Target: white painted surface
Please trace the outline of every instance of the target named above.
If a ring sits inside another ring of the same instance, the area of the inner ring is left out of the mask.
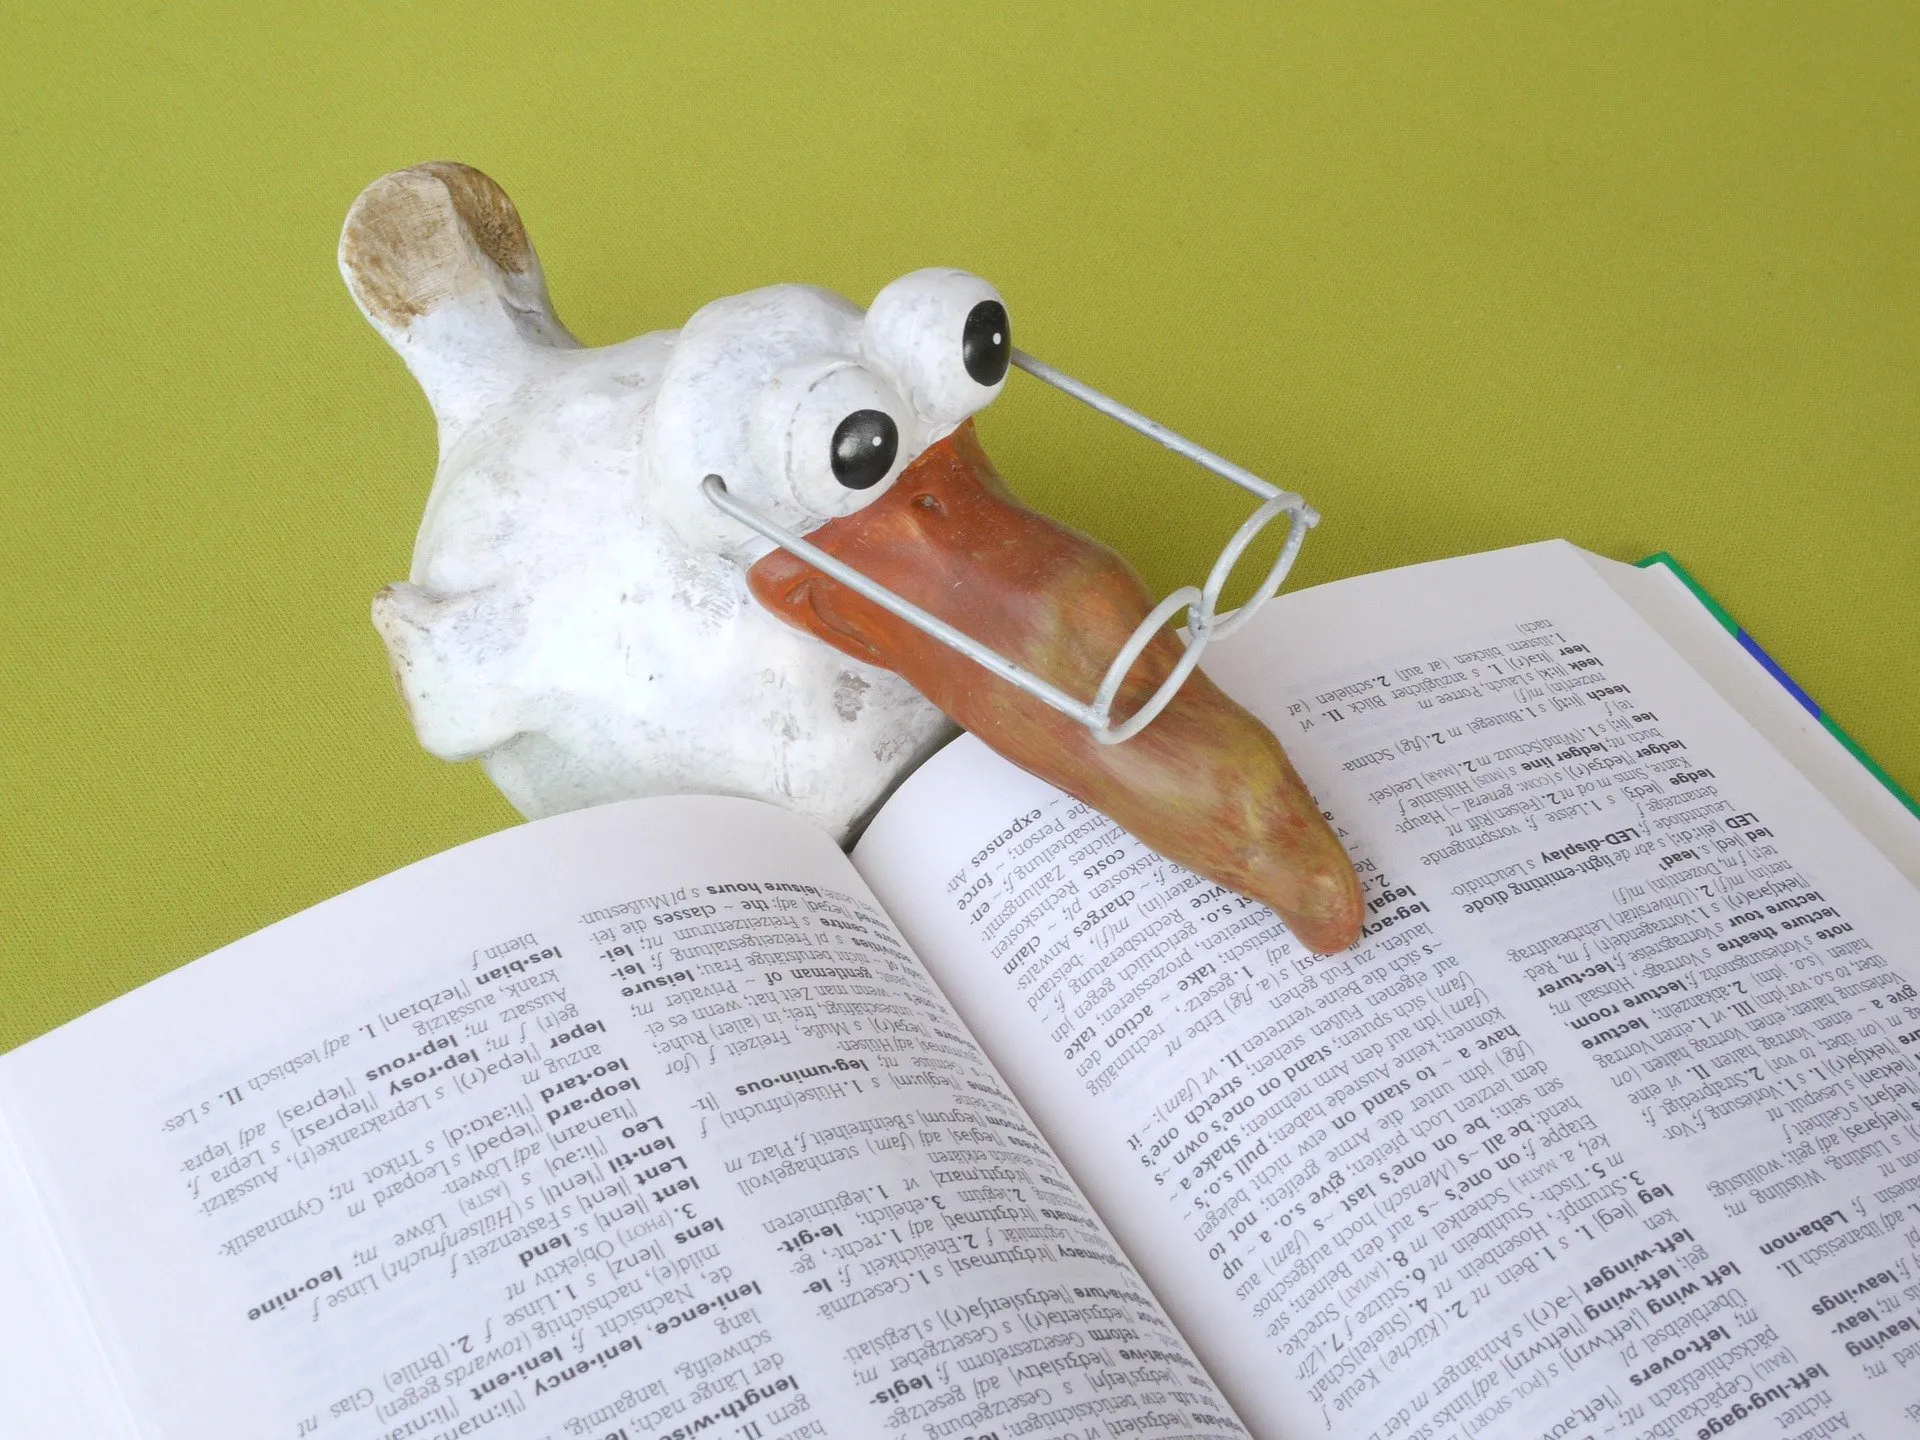
[[[479,757],[497,786],[529,818],[652,793],[720,793],[764,799],[802,813],[844,840],[896,782],[953,733],[951,724],[897,675],[853,660],[767,614],[748,594],[744,570],[771,547],[703,499],[700,480],[719,473],[733,493],[801,535],[878,499],[919,452],[999,393],[969,380],[958,358],[967,311],[996,292],[963,271],[919,271],[887,287],[872,314],[814,287],[778,286],[710,303],[679,328],[596,349],[582,348],[553,314],[536,261],[503,194],[475,172],[442,165],[398,173],[368,187],[349,218],[340,261],[357,304],[420,380],[439,421],[441,455],[408,579],[376,597],[373,615],[423,746],[446,760]],[[898,456],[882,482],[860,491],[840,485],[829,468],[830,437],[842,418],[860,408],[885,411],[899,430]]]

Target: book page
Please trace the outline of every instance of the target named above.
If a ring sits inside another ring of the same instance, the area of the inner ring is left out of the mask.
[[[1345,838],[1367,884],[1363,943],[1331,960],[1304,954],[1270,912],[1166,864],[1091,811],[962,739],[911,779],[862,840],[856,861],[1257,1436],[1435,1437],[1484,1433],[1568,1436],[1889,1435],[1920,1419],[1920,1126],[1916,1126],[1920,909],[1912,888],[1564,545],[1549,544],[1369,577],[1284,597],[1208,658],[1216,680],[1273,726]]]
[[[1920,887],[1920,821],[1719,624],[1672,571],[1663,565],[1636,567],[1580,551],[1582,559],[1645,619],[1682,658],[1754,727],[1765,740],[1807,778],[1913,884]]]
[[[117,1378],[100,1347],[83,1300],[4,1120],[0,1115],[0,1433],[43,1440],[129,1440],[140,1433],[124,1405]]]
[[[142,1434],[175,1440],[723,1437],[1081,1435],[1092,1429],[1227,1437],[1245,1433],[832,841],[792,815],[750,801],[674,798],[631,802],[527,825],[421,863],[227,948],[0,1060],[0,1106],[90,1325]],[[69,1366],[9,1411],[56,1410]],[[40,1434],[110,1435],[73,1414]]]

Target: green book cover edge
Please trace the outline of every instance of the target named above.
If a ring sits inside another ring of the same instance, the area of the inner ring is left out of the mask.
[[[1679,580],[1717,622],[1831,735],[1897,800],[1919,820],[1920,805],[1796,683],[1786,673],[1669,552],[1662,551],[1635,562],[1639,568],[1662,566]]]

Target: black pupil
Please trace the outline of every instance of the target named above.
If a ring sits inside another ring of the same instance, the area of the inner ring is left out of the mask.
[[[831,468],[836,479],[847,489],[864,490],[878,483],[891,469],[898,451],[898,433],[894,421],[884,412],[869,409],[850,413],[837,427],[832,437]]]
[[[1011,356],[1011,334],[1006,310],[999,301],[987,300],[975,305],[969,313],[964,326],[962,341],[962,359],[968,374],[978,384],[989,387],[999,383],[1006,376]]]

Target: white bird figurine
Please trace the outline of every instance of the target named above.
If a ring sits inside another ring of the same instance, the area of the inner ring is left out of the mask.
[[[433,162],[381,178],[354,202],[340,240],[339,263],[355,302],[421,383],[439,423],[440,458],[408,578],[376,596],[373,617],[422,745],[449,761],[478,757],[506,797],[530,818],[641,794],[723,793],[763,798],[808,816],[844,841],[897,782],[952,734],[950,715],[1012,759],[1100,808],[1166,855],[1273,906],[1313,949],[1339,950],[1357,935],[1361,905],[1351,865],[1271,734],[1196,672],[1157,721],[1123,745],[1096,745],[1084,728],[782,550],[713,506],[701,482],[719,475],[730,495],[1073,694],[1088,695],[1152,601],[1118,556],[1021,505],[1006,490],[974,440],[970,418],[999,394],[1013,353],[1007,309],[989,283],[955,269],[919,270],[888,285],[865,311],[820,288],[781,285],[711,302],[678,329],[585,349],[554,316],[538,261],[511,201],[491,179],[464,165]],[[1179,642],[1162,632],[1121,689],[1119,713],[1136,707],[1180,659]]]

